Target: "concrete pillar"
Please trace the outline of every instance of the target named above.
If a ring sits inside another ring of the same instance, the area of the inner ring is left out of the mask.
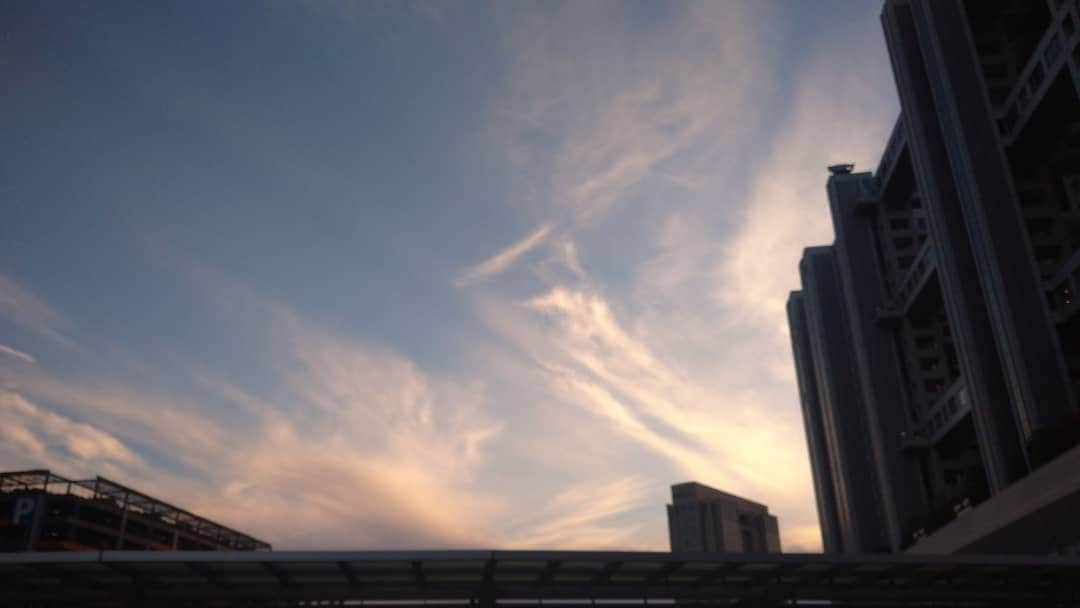
[[[806,435],[824,553],[835,553],[842,551],[835,485],[830,466],[827,444],[807,325],[803,292],[791,292],[787,304],[787,310],[803,419]]]
[[[999,356],[999,343],[994,337],[995,328],[987,311],[984,287],[980,279],[948,154],[931,87],[930,77],[926,71],[910,3],[906,0],[888,0],[882,14],[882,21],[902,107],[910,152],[920,193],[924,200],[931,235],[935,244],[939,276],[946,310],[952,325],[960,365],[968,390],[981,458],[990,491],[996,493],[1027,472],[1027,461],[1016,423]]]
[[[957,195],[973,253],[1014,410],[1022,434],[1039,463],[1047,458],[1038,444],[1040,430],[1056,426],[1074,411],[1071,385],[1045,299],[1042,283],[1028,248],[1025,227],[1011,175],[985,89],[962,3],[957,0],[913,0],[911,7],[916,31],[926,68]]]
[[[836,238],[834,247],[850,324],[859,387],[867,416],[870,440],[889,544],[892,552],[899,552],[910,536],[907,526],[913,518],[925,511],[926,503],[919,463],[912,455],[903,453],[901,433],[909,428],[909,407],[900,369],[903,362],[899,360],[891,330],[877,323],[877,312],[886,305],[886,290],[883,283],[888,269],[877,267],[874,216],[860,211],[860,205],[873,204],[874,181],[871,173],[835,175],[830,178],[827,185]]]
[[[886,548],[878,487],[872,462],[864,407],[857,386],[857,374],[852,356],[848,321],[833,249],[829,247],[813,247],[805,250],[800,266],[809,336],[830,466],[835,485],[842,551],[860,553],[881,551]]]

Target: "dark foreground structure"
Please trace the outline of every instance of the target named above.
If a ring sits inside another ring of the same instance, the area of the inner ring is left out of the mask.
[[[834,165],[826,189],[836,237],[833,245],[806,249],[800,268],[802,287],[787,303],[825,552],[867,552],[1075,554],[1080,551],[1080,276],[1080,4],[1075,0],[886,0],[881,17],[902,111],[875,172],[853,173],[851,165]]]
[[[833,606],[966,606],[1078,607],[1080,560],[1070,558],[865,556],[774,554],[698,554],[586,552],[419,551],[415,552],[121,552],[0,554],[0,606],[219,606],[380,605],[408,608],[424,606],[514,606],[555,605],[571,608],[625,608],[652,605],[767,606],[813,605],[831,601]]]
[[[85,480],[70,480],[43,470],[0,472],[0,552],[27,551],[168,550],[226,550],[231,551],[268,550],[272,547],[267,543],[102,477]]]

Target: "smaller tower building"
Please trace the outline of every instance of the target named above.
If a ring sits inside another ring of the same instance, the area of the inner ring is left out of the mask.
[[[672,552],[743,553],[779,553],[781,549],[777,518],[769,513],[767,506],[694,482],[672,485],[672,504],[667,505],[670,544]]]

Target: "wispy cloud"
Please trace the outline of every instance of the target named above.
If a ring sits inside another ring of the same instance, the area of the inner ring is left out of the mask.
[[[616,317],[609,303],[599,293],[555,287],[548,294],[520,305],[506,302],[505,309],[490,316],[502,333],[526,351],[547,372],[552,391],[565,403],[579,404],[612,423],[627,436],[672,461],[686,475],[718,479],[734,491],[781,493],[806,481],[800,467],[770,467],[766,476],[759,460],[767,455],[777,463],[801,461],[800,450],[781,447],[787,428],[761,424],[764,412],[757,412],[754,401],[739,393],[740,386],[716,384],[713,378],[696,379],[657,356],[649,345],[630,333]]]
[[[50,305],[42,298],[11,277],[0,274],[0,317],[5,317],[17,325],[70,348],[76,346],[75,342],[64,334],[71,326],[70,320]]]
[[[693,478],[767,503],[780,515],[785,544],[809,550],[817,547],[815,514],[809,496],[810,484],[798,407],[792,402],[777,404],[769,384],[769,370],[755,370],[763,361],[753,359],[759,352],[742,353],[752,360],[740,361],[738,355],[725,355],[717,348],[713,374],[698,376],[685,372],[676,359],[665,357],[618,318],[610,303],[587,282],[585,287],[554,286],[544,295],[525,302],[489,301],[485,315],[497,332],[521,350],[529,364],[543,371],[539,374],[555,405],[579,409],[593,417],[585,427],[610,430],[673,468],[667,482]],[[655,486],[647,495],[657,505],[662,499]]]
[[[648,481],[632,476],[610,481],[590,481],[574,484],[551,498],[549,502],[515,522],[510,522],[507,544],[517,549],[531,549],[557,547],[569,549],[624,549],[640,545],[639,533],[642,524],[618,518],[639,507],[647,496]]]
[[[105,473],[288,547],[466,547],[664,548],[663,511],[667,483],[693,478],[765,502],[780,516],[785,550],[819,547],[809,474],[781,306],[786,292],[797,283],[795,261],[803,245],[829,239],[823,167],[834,159],[866,162],[877,155],[894,108],[888,90],[870,82],[883,67],[843,51],[878,44],[863,34],[833,53],[806,52],[807,70],[788,82],[779,75],[772,3],[728,2],[666,4],[661,19],[631,25],[630,4],[495,5],[490,18],[500,30],[501,95],[488,106],[481,137],[494,158],[506,159],[516,214],[531,233],[501,235],[488,258],[449,276],[461,296],[484,326],[454,327],[470,334],[453,361],[421,364],[424,358],[361,338],[216,273],[180,270],[207,299],[223,331],[249,330],[253,344],[237,369],[209,369],[181,358],[146,362],[173,380],[166,390],[122,370],[64,374],[11,347],[0,346],[0,414],[0,458],[75,474]],[[206,98],[185,105],[207,124],[232,125],[223,141],[272,168],[320,173],[252,120],[243,121],[230,103]],[[68,319],[27,288],[0,275],[0,316],[60,344],[79,334]],[[311,8],[361,24],[374,8],[318,3]],[[438,21],[448,28],[456,24],[454,12],[440,5]]]
[[[629,514],[644,505],[646,484],[642,479],[606,475],[574,461],[567,468],[584,477],[560,478],[548,465],[545,454],[520,452],[523,466],[542,478],[521,483],[490,476],[497,459],[515,453],[503,419],[483,383],[428,373],[397,353],[343,337],[242,285],[224,282],[218,273],[196,271],[191,279],[230,325],[238,314],[263,329],[268,346],[250,361],[276,380],[271,385],[253,387],[198,366],[185,369],[169,362],[171,374],[190,377],[191,389],[175,394],[106,375],[53,375],[47,368],[0,365],[5,388],[0,407],[4,415],[5,461],[27,467],[45,466],[70,475],[104,474],[273,541],[279,547],[405,548],[410,547],[542,546],[630,548],[658,548]],[[512,494],[535,484],[547,508],[521,508],[527,497]],[[541,443],[567,445],[567,430],[555,428],[552,435],[532,437]],[[605,497],[590,498],[590,488]]]
[[[767,502],[780,517],[785,547],[808,550],[820,547],[783,310],[784,295],[797,284],[797,254],[807,244],[830,239],[823,169],[835,152],[864,164],[876,159],[895,110],[883,53],[849,57],[841,44],[806,54],[806,67],[793,82],[777,82],[759,26],[765,22],[762,4],[682,5],[670,21],[681,42],[638,54],[633,51],[650,41],[647,33],[628,41],[619,30],[586,42],[564,34],[577,21],[594,23],[609,6],[570,7],[541,14],[515,14],[512,30],[516,61],[503,111],[501,141],[522,168],[523,191],[538,192],[528,212],[566,218],[566,234],[548,240],[552,249],[565,238],[575,243],[572,278],[531,267],[536,296],[484,299],[481,316],[538,370],[554,402],[580,409],[673,467],[677,473]],[[654,220],[633,239],[615,239],[615,258],[634,279],[629,289],[583,271],[575,245],[596,255],[589,238],[627,230],[626,216],[613,210],[631,202],[640,206],[634,212]],[[852,34],[854,46],[881,48],[874,31]]]
[[[503,507],[500,499],[475,489],[475,471],[488,461],[490,446],[499,439],[501,424],[487,413],[483,388],[429,375],[397,354],[337,337],[281,305],[243,288],[227,287],[231,306],[247,315],[259,314],[273,350],[254,361],[281,380],[269,389],[254,391],[205,371],[191,371],[192,396],[174,395],[107,377],[56,377],[43,370],[0,367],[8,392],[0,396],[6,442],[28,466],[50,466],[77,474],[104,472],[230,524],[240,525],[285,547],[450,547],[490,545],[498,537],[489,526]]]
[[[480,263],[465,270],[454,282],[455,286],[462,287],[491,278],[504,271],[525,254],[545,242],[553,228],[552,224],[547,223],[519,241],[511,245]]]
[[[864,170],[873,170],[897,111],[890,89],[867,87],[874,64],[866,60],[848,65],[850,69],[834,70],[832,58],[823,57],[810,66],[797,93],[795,106],[769,156],[752,182],[740,227],[735,235],[722,246],[723,264],[713,295],[740,312],[739,321],[771,324],[773,332],[786,336],[784,298],[777,295],[798,285],[797,263],[804,246],[832,242],[832,231],[825,194],[826,164],[854,161]],[[825,151],[822,142],[829,142]]]
[[[0,394],[0,415],[5,421],[0,427],[0,435],[4,440],[0,445],[0,458],[10,467],[38,467],[43,465],[82,474],[89,474],[86,464],[91,462],[100,467],[95,474],[109,475],[143,466],[141,458],[118,438],[93,426],[50,411],[14,392],[6,391]]]
[[[0,344],[0,353],[2,353],[29,363],[36,363],[36,359],[32,355],[11,347]]]
[[[604,219],[613,208],[632,199],[645,181],[656,178],[667,181],[675,174],[663,166],[695,146],[716,144],[716,133],[725,131],[728,137],[739,137],[751,122],[743,114],[770,84],[754,75],[759,42],[748,26],[762,7],[748,4],[677,5],[672,24],[659,25],[653,35],[625,29],[620,4],[570,3],[550,11],[535,11],[524,6],[496,11],[503,30],[504,54],[511,58],[506,92],[493,108],[491,146],[505,153],[518,177],[515,185],[532,207],[525,210],[538,216],[556,218],[554,223],[566,238]],[[543,243],[537,233],[464,272],[457,282],[461,286],[503,271],[520,255],[518,248],[527,243],[525,251]],[[577,36],[583,23],[600,30]],[[680,41],[673,45],[659,39],[668,34]],[[686,185],[691,178],[684,174],[677,178]]]

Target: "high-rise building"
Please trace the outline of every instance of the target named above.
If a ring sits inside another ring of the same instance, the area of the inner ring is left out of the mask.
[[[780,553],[780,541],[777,518],[769,514],[767,506],[694,482],[672,485],[672,504],[667,505],[669,533],[671,550],[675,552],[707,552]]]
[[[70,480],[43,470],[0,472],[0,552],[43,551],[156,550],[268,550],[272,547],[267,543],[101,477],[84,480]]]
[[[887,0],[881,18],[903,110],[874,173],[853,173],[849,165],[833,165],[826,189],[835,232],[833,246],[807,248],[801,265],[802,291],[790,295],[788,315],[825,549],[829,551],[994,552],[1074,552],[1080,540],[1080,314],[1080,7],[1076,0]]]

